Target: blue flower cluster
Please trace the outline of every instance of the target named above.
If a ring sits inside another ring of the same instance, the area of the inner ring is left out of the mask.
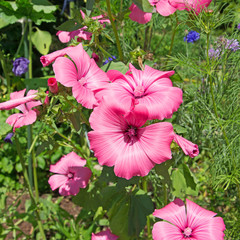
[[[21,58],[16,58],[14,62],[13,61],[13,66],[12,71],[16,76],[20,76],[28,71],[28,68],[29,60],[23,57],[19,57]]]
[[[115,58],[116,60],[116,57],[112,55],[112,57],[110,57],[106,60],[103,62],[103,66],[104,65],[114,60]]]
[[[187,41],[188,44],[190,42],[193,43],[199,39],[200,38],[200,34],[198,32],[194,31],[190,31],[187,35],[187,36],[184,37],[184,41]]]

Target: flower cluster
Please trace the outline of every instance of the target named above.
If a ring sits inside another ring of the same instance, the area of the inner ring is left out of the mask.
[[[198,40],[199,40],[200,36],[201,35],[197,32],[195,31],[191,31],[187,34],[188,35],[184,37],[184,41],[187,41],[187,43],[193,43]]]
[[[23,57],[19,57],[21,58],[16,58],[13,62],[13,66],[12,71],[16,76],[20,76],[28,71],[28,68],[29,60]]]
[[[157,11],[160,15],[164,16],[168,16],[172,14],[178,10],[182,11],[183,10],[192,11],[196,14],[200,13],[202,10],[208,7],[212,0],[148,0],[150,4],[154,7],[154,12]],[[131,12],[129,16],[131,20],[135,21],[141,24],[144,24],[150,21],[152,16],[152,13],[148,13],[144,12],[140,9],[133,3],[129,8]]]

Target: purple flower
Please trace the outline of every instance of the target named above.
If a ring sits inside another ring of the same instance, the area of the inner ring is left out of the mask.
[[[187,41],[187,43],[191,42],[192,43],[196,41],[200,38],[200,34],[198,32],[194,31],[191,31],[187,34],[188,35],[184,37],[184,41]]]
[[[4,141],[7,143],[11,143],[12,145],[12,141],[11,138],[13,137],[14,133],[12,132],[10,133],[8,133],[5,138]]]
[[[210,48],[208,52],[210,58],[219,58],[220,56],[220,51],[221,53],[220,49],[213,50],[215,49],[211,48]]]
[[[240,31],[240,22],[237,27]]]
[[[227,39],[225,48],[228,49],[229,49],[235,52],[236,51],[240,49],[239,42],[238,43],[237,39],[229,39],[231,40]]]
[[[19,57],[21,58],[16,58],[14,62],[13,61],[13,66],[12,71],[16,76],[20,76],[28,71],[28,68],[29,60],[23,57]]]

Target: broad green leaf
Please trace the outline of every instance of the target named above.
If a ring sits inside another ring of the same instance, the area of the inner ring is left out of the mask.
[[[89,16],[93,8],[93,6],[95,2],[95,0],[87,0],[86,7],[87,11],[87,15]]]
[[[193,174],[190,171],[187,165],[185,164],[181,164],[177,169],[172,172],[172,177],[171,175],[172,180],[173,194],[174,195],[177,197],[181,197],[181,198],[185,197],[186,193],[188,195],[197,196],[198,194],[198,186],[195,179]]]
[[[37,49],[41,54],[45,55],[49,52],[49,48],[51,44],[52,40],[52,37],[50,33],[46,31],[43,31],[38,28],[36,28],[36,33],[35,31],[32,35],[32,42]]]
[[[173,124],[173,127],[176,133],[180,134],[184,133],[188,132],[186,131],[188,130],[183,127],[177,124]]]
[[[6,15],[0,8],[0,29],[10,24],[11,24],[15,23],[18,19],[13,15],[10,16]]]
[[[81,28],[82,27],[84,26],[75,20],[73,19],[69,19],[71,20],[68,20],[60,25],[61,26],[59,26],[55,29],[62,31],[66,31],[70,32]]]
[[[148,0],[133,0],[134,3],[144,12],[148,12],[152,13],[153,11],[153,6],[151,6]]]
[[[167,184],[169,186],[171,185],[171,181],[170,177],[169,172],[170,167],[173,165],[174,161],[172,158],[171,160],[169,160],[163,163],[156,165],[155,168],[156,173],[162,177],[162,180],[163,184]]]
[[[128,213],[129,218],[128,227],[128,233],[130,236],[134,236],[138,237],[143,228],[145,227],[147,219],[146,217],[154,212],[154,207],[151,198],[142,190],[136,190],[133,195],[132,193],[130,199],[129,215]]]
[[[43,11],[45,13],[50,13],[54,12],[57,8],[57,7],[48,1],[46,0],[32,0],[32,2],[34,5],[33,4],[33,9],[38,12]]]
[[[109,70],[117,70],[124,74],[128,71],[128,67],[122,62],[110,62],[100,68],[102,69],[102,70],[106,72]]]
[[[46,87],[48,86],[47,83],[48,78],[42,77],[44,78],[38,78],[26,79],[24,80],[26,87],[27,85],[29,89],[38,89],[40,87]]]

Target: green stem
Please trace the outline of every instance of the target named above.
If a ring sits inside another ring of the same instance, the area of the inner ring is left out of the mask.
[[[164,205],[166,206],[168,203],[167,193],[167,189],[166,184],[163,184],[163,188],[164,200]]]
[[[7,82],[7,93],[10,94],[10,84],[11,84],[9,75],[7,71],[7,68],[5,58],[3,53],[0,49],[0,57],[1,63],[5,78],[6,78]]]
[[[171,43],[168,55],[171,56],[173,45],[176,32],[176,31],[178,24],[178,19],[177,12],[175,12],[175,18],[176,22],[173,32],[172,31]]]
[[[151,227],[150,218],[151,217],[147,216],[147,235],[149,240],[150,240],[152,239],[151,234]],[[142,183],[143,189],[147,194],[148,190],[147,177],[145,177],[147,176],[143,177],[143,181]]]
[[[32,33],[32,22],[33,21],[29,20],[29,35],[28,33],[29,37],[29,57],[28,55],[29,63],[28,69],[29,73],[29,78],[31,79],[33,77],[32,72],[32,39],[31,41]]]
[[[112,15],[111,11],[110,0],[106,0],[107,6],[108,16],[110,20],[114,33],[116,40],[117,47],[119,55],[120,61],[123,61],[123,55],[119,39],[117,31]]]
[[[74,11],[75,5],[74,1],[70,1],[69,5],[70,11],[70,18],[72,19],[74,16]]]
[[[22,37],[21,37],[19,45],[17,50],[14,56],[16,58],[17,57],[22,46],[24,40],[24,36],[27,29],[27,24],[24,25],[24,21],[22,24]]]
[[[36,207],[36,211],[35,211],[37,219],[38,226],[43,240],[47,240],[46,239],[42,224],[40,217],[40,212],[38,207],[38,203],[35,199],[33,194],[32,189],[29,178],[28,177],[27,169],[26,169],[23,157],[21,150],[21,146],[20,145],[17,137],[15,137],[16,146],[17,150],[20,160],[21,166],[22,164],[23,173],[27,188],[29,192],[29,194],[33,205],[34,204]]]

